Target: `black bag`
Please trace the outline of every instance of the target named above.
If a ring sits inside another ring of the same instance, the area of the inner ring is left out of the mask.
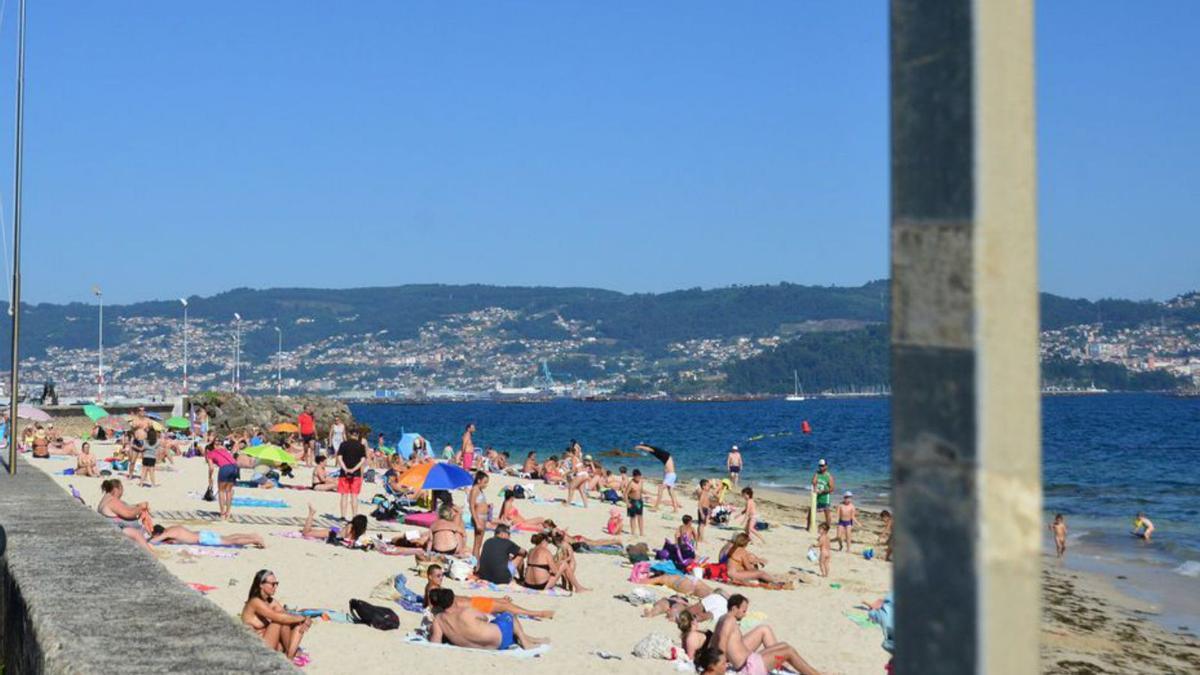
[[[379,630],[393,630],[398,629],[400,624],[398,615],[391,609],[374,605],[358,599],[351,599],[349,604],[351,616],[356,623],[367,624]]]
[[[215,496],[212,487],[208,487],[205,492],[203,496],[203,501],[211,502],[215,500]]]
[[[525,488],[521,485],[515,485],[511,490],[512,496],[516,499],[526,499]]]

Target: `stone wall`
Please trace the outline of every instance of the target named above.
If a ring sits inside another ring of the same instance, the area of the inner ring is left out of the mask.
[[[340,416],[349,429],[355,424],[345,402],[327,398],[304,396],[251,396],[223,393],[207,393],[191,397],[185,406],[189,404],[204,407],[210,415],[212,429],[221,434],[257,427],[265,431],[276,423],[285,421],[294,423],[305,405],[312,406],[319,437],[327,435],[335,416]]]
[[[117,531],[108,520],[70,498],[51,479],[21,459],[15,476],[0,473],[0,523],[7,533],[7,549],[0,561],[0,655],[4,674],[47,673],[279,673],[296,671],[281,655],[269,651],[255,635],[183,583]]]

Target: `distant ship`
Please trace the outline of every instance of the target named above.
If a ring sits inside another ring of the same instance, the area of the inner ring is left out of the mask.
[[[794,394],[786,396],[786,401],[804,401],[809,399],[803,392],[798,377],[798,371],[794,370]]]

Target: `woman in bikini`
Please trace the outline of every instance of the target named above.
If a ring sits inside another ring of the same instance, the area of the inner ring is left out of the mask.
[[[81,447],[80,453],[77,459],[77,466],[75,472],[76,475],[92,477],[100,477],[95,458],[90,452],[90,443],[84,442]]]
[[[552,610],[530,610],[515,604],[509,596],[498,598],[486,596],[472,596],[456,595],[454,603],[468,605],[485,614],[509,613],[520,616],[541,619],[552,619],[556,613]],[[429,596],[431,591],[441,588],[444,581],[445,572],[442,566],[436,563],[429,566],[426,572],[428,582],[424,594],[423,603],[426,607],[430,606]]]
[[[316,528],[312,526],[315,516],[315,509],[309,503],[307,519],[300,533],[303,537],[311,539],[320,539],[331,545],[365,549],[371,548],[371,544],[367,542],[360,543],[360,539],[366,534],[368,522],[366,515],[355,516],[347,527]]]
[[[535,479],[539,478],[539,465],[536,456],[536,452],[529,452],[520,472],[528,478]]]
[[[552,455],[546,461],[543,465],[541,471],[541,477],[546,483],[555,484],[560,484],[563,480],[563,476],[562,472],[559,468],[557,457]]]
[[[587,492],[587,485],[591,478],[587,465],[572,457],[572,465],[574,468],[574,473],[572,473],[567,486],[566,503],[572,504],[572,495],[577,492],[584,508],[588,507]]]
[[[681,645],[688,658],[694,662],[696,653],[707,646],[711,640],[713,634],[711,630],[700,631],[695,628],[696,619],[691,612],[681,612],[674,620],[681,633]]]
[[[317,463],[312,474],[311,489],[315,491],[332,491],[337,490],[338,480],[329,476],[324,462]]]
[[[711,595],[716,591],[701,580],[691,575],[663,574],[643,581],[644,585],[663,586],[681,594],[690,595],[703,599]]]
[[[760,569],[767,561],[758,557],[748,551],[747,547],[750,541],[749,536],[743,532],[736,535],[728,551],[726,560],[728,577],[734,582],[749,585],[764,585],[779,586],[787,590],[794,586],[793,579],[779,578]]]
[[[438,518],[430,524],[430,536],[426,545],[426,554],[433,553],[449,556],[463,556],[466,552],[466,543],[465,529],[462,523],[456,507],[444,504],[438,511]]]
[[[104,517],[109,518],[122,533],[147,551],[152,551],[146,540],[146,532],[153,527],[149,514],[151,510],[146,501],[133,505],[125,503],[121,498],[124,492],[122,481],[114,478],[103,481],[101,485],[103,493],[97,507],[97,512]]]
[[[272,571],[264,569],[258,571],[255,575],[250,588],[248,598],[242,609],[241,618],[242,622],[260,636],[269,649],[282,652],[297,665],[304,665],[297,660],[301,640],[312,624],[312,619],[287,613],[284,608],[275,598],[278,587],[278,580]]]
[[[559,575],[553,554],[548,545],[550,539],[540,532],[531,536],[533,547],[527,556],[521,581],[524,586],[536,590],[543,590],[547,588],[553,588],[557,583]]]
[[[542,517],[527,518],[522,516],[515,505],[515,497],[513,491],[509,490],[505,492],[505,497],[500,509],[500,516],[498,520],[507,524],[515,529],[534,530],[542,528],[546,519]]]
[[[558,527],[554,520],[548,518],[543,520],[542,527],[543,534],[552,535],[556,532],[561,532],[566,539],[570,544],[573,550],[579,551],[581,546],[585,545],[591,547],[619,545],[623,544],[621,537],[597,538],[589,538],[582,535],[573,535],[564,527]]]

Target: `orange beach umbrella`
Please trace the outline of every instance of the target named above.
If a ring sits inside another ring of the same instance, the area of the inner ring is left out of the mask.
[[[298,433],[299,429],[297,425],[289,422],[282,422],[274,425],[270,430],[277,433]]]

